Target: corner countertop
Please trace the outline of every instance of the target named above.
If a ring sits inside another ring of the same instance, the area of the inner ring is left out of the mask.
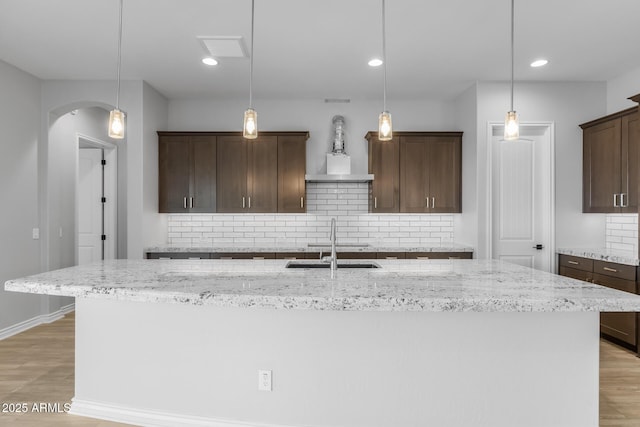
[[[629,251],[624,251],[601,248],[562,248],[555,251],[559,254],[568,255],[585,258],[610,262],[635,266],[640,265],[640,261],[637,253]]]
[[[179,244],[173,245],[169,244],[145,248],[145,253],[213,253],[268,252],[289,252],[293,253],[318,252],[321,248],[326,250],[331,245],[327,242],[322,242],[318,243],[311,243],[307,246],[270,245],[258,246],[236,245],[229,245],[203,246]],[[350,243],[339,243],[337,246],[337,252],[474,252],[473,248],[469,246],[450,242],[436,245],[424,246],[396,246],[390,247],[374,245]]]
[[[338,269],[332,279],[329,269],[286,269],[287,260],[112,260],[53,271],[5,282],[7,291],[89,298],[135,301],[149,303],[157,302],[225,307],[276,309],[303,309],[340,311],[515,312],[640,311],[640,296],[565,277],[495,260],[376,260],[381,269]]]

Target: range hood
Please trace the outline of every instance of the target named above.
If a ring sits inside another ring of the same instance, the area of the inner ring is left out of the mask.
[[[317,174],[313,175],[309,174],[305,174],[305,180],[308,182],[369,182],[374,180],[374,174]]]

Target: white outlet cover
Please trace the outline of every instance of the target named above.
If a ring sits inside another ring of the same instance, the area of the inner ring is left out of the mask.
[[[272,391],[272,370],[258,370],[258,391]]]
[[[39,237],[40,232],[39,228],[33,228],[32,233],[32,237],[34,240],[38,240],[40,236]]]

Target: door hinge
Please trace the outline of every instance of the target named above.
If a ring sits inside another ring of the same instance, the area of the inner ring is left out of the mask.
[[[103,166],[107,164],[106,160],[104,159],[100,161],[102,162],[101,163]]]
[[[102,234],[104,235],[101,235],[101,240],[104,241],[106,240],[106,235]]]
[[[102,203],[106,203],[106,197],[102,197],[101,200]]]

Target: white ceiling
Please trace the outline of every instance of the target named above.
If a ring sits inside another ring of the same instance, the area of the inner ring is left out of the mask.
[[[381,0],[256,0],[254,79],[254,97],[337,98],[373,98],[382,96],[382,68],[370,68],[366,61],[381,54]],[[451,99],[476,81],[508,80],[510,71],[509,46],[509,0],[387,0],[388,98],[416,98]],[[251,0],[124,0],[122,79],[143,79],[169,98],[248,96],[249,59],[221,59],[218,67],[210,68],[200,62],[205,52],[197,36],[243,36],[249,46]],[[640,0],[516,0],[516,85],[518,80],[604,81],[640,66]],[[117,50],[118,0],[0,0],[0,58],[42,79],[115,79]],[[528,63],[539,57],[550,59],[549,65],[539,69],[531,69]]]

